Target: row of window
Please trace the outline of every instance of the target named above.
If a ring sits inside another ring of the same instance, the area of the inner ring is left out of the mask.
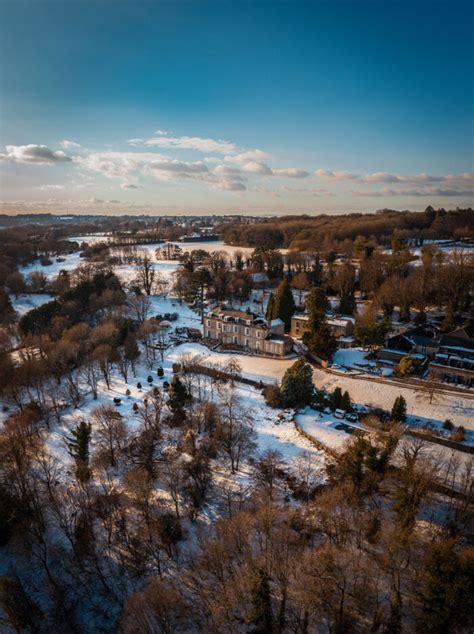
[[[221,322],[217,322],[217,330],[221,330],[222,329],[223,332],[232,332],[232,327],[234,333],[238,333],[238,326],[234,324],[233,328],[231,325],[226,326],[224,324],[221,329]],[[250,328],[246,327],[245,328],[245,335],[250,335]],[[257,330],[256,335],[257,338],[261,338],[261,331]],[[211,325],[211,321],[209,318],[207,321],[207,326],[210,327]]]

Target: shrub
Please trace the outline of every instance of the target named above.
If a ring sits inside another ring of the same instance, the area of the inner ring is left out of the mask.
[[[450,431],[452,431],[454,430],[454,426],[451,420],[450,419],[446,419],[443,424],[443,429]]]
[[[451,435],[450,439],[455,442],[461,442],[465,441],[465,429],[463,426],[459,426]]]
[[[282,404],[281,391],[279,385],[268,385],[264,388],[263,393],[266,404],[273,408],[281,408]]]

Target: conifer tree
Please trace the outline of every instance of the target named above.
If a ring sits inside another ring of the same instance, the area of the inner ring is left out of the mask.
[[[312,399],[314,391],[314,387],[312,377],[312,368],[303,358],[299,358],[285,373],[281,383],[281,396],[283,403],[287,406],[296,406],[310,403]]]
[[[91,434],[91,424],[84,421],[81,421],[71,433],[73,437],[69,438],[68,448],[70,455],[74,458],[76,465],[76,475],[81,482],[84,482],[88,480],[90,476],[89,465],[89,446]]]
[[[336,387],[334,391],[331,396],[331,403],[333,410],[340,408],[342,400],[342,391],[340,387]]]
[[[403,396],[400,395],[396,398],[393,406],[391,412],[391,420],[397,422],[404,422],[406,418],[406,402]]]
[[[177,375],[173,377],[168,390],[169,399],[168,399],[167,403],[173,414],[177,418],[185,418],[184,407],[189,400],[190,396],[185,386]]]
[[[284,322],[286,331],[290,330],[291,318],[295,312],[296,307],[291,289],[290,284],[287,278],[284,278],[278,287],[275,298],[275,303],[273,313],[273,318],[281,319]]]
[[[328,360],[334,353],[337,348],[337,342],[326,320],[325,312],[329,309],[329,302],[324,292],[321,288],[313,288],[310,292],[306,301],[306,305],[309,312],[308,326],[308,330],[303,337],[303,341],[311,353]]]
[[[341,399],[340,404],[340,408],[346,411],[346,412],[350,412],[352,408],[351,399],[349,394],[348,391],[345,391],[342,396]]]
[[[266,312],[265,316],[268,321],[270,321],[274,319],[275,307],[275,299],[273,293],[270,293],[270,294],[267,305]]]
[[[353,315],[356,309],[356,303],[353,289],[343,294],[340,299],[339,312],[344,315]]]
[[[250,627],[248,631],[254,634],[270,634],[273,630],[273,618],[269,580],[267,573],[262,569],[258,569],[251,591],[251,595],[252,609],[249,620]]]

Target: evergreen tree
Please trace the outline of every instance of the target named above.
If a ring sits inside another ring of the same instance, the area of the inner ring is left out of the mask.
[[[316,326],[318,321],[323,317],[330,307],[330,303],[324,291],[319,287],[313,287],[307,296],[305,302],[308,313],[309,313],[310,321],[312,321],[314,326]]]
[[[336,350],[337,348],[337,341],[326,320],[325,316],[322,316],[318,326],[303,335],[303,341],[308,348],[310,352],[324,359],[330,359]]]
[[[404,422],[406,418],[406,402],[403,396],[400,395],[396,398],[393,406],[391,412],[391,420],[397,422]]]
[[[339,312],[344,315],[353,315],[356,309],[356,303],[353,289],[342,295],[340,299]]]
[[[310,352],[325,359],[329,359],[334,353],[337,348],[337,342],[327,322],[325,314],[330,305],[326,295],[321,288],[312,288],[306,300],[306,306],[309,313],[308,326],[308,330],[303,337],[303,341],[308,348]]]
[[[440,634],[469,630],[469,622],[472,626],[472,605],[468,598],[473,592],[473,586],[474,556],[471,549],[467,548],[461,549],[454,539],[448,539],[431,542],[428,546],[422,563],[419,580],[416,590],[416,597],[418,606],[415,632],[429,632],[433,634]]]
[[[76,465],[76,475],[81,482],[88,480],[90,476],[89,465],[89,446],[91,434],[91,424],[84,421],[81,421],[73,431],[71,432],[72,436],[69,440],[68,445],[69,454],[74,458]]]
[[[351,399],[349,394],[348,391],[345,391],[342,396],[341,399],[340,404],[340,408],[346,411],[346,412],[350,412],[352,408]]]
[[[276,292],[274,310],[273,312],[274,318],[279,318],[284,322],[286,332],[290,329],[292,315],[295,313],[296,307],[291,289],[290,284],[287,278],[284,278],[278,287]]]
[[[312,368],[303,358],[299,358],[285,373],[281,383],[281,398],[283,403],[287,406],[295,406],[309,404],[312,400],[314,389],[312,378]]]
[[[340,408],[342,399],[342,392],[340,387],[336,387],[334,391],[331,396],[331,401],[332,409],[334,410]]]
[[[263,569],[259,569],[252,586],[251,593],[252,610],[250,615],[249,622],[250,627],[248,631],[254,634],[271,634],[273,631],[273,619],[269,579],[268,575]]]
[[[169,397],[167,404],[176,418],[185,418],[184,405],[191,399],[185,386],[177,375],[173,377],[168,390]]]
[[[270,295],[268,301],[265,315],[266,319],[270,321],[274,319],[275,311],[275,299],[273,293],[270,293]]]

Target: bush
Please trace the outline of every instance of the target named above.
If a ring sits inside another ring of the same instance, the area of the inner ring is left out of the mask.
[[[314,392],[314,387],[312,379],[313,372],[311,367],[303,358],[299,358],[285,373],[281,383],[281,395],[284,406],[297,406],[310,404],[313,398]]]
[[[137,389],[140,390],[142,389],[142,385],[139,381],[137,384]]]
[[[461,442],[465,441],[465,429],[463,426],[459,426],[456,431],[454,431],[451,435],[450,439],[455,442]]]
[[[443,424],[443,429],[450,431],[452,431],[454,430],[454,426],[451,420],[450,419],[446,419]]]
[[[163,378],[164,375],[164,371],[162,367],[159,367],[157,371],[157,375],[160,379]]]
[[[264,388],[263,393],[266,404],[273,408],[281,408],[282,404],[281,391],[279,385],[268,385]]]
[[[153,381],[153,377],[150,375],[148,375],[147,380],[147,381],[150,385]]]

